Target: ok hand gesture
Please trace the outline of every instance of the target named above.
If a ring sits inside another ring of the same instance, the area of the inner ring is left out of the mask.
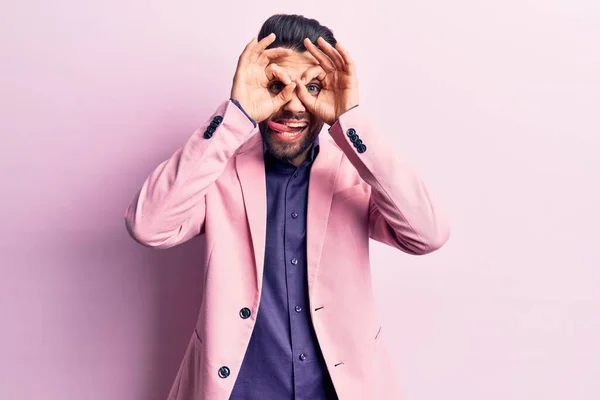
[[[276,112],[286,103],[291,100],[296,85],[285,71],[271,61],[291,54],[293,50],[285,48],[274,48],[265,50],[275,39],[275,34],[271,33],[259,42],[254,38],[247,45],[239,58],[232,86],[231,97],[239,102],[242,107],[257,123],[263,121]],[[286,87],[274,96],[269,89],[269,83],[274,80],[281,81]]]
[[[323,51],[313,44],[308,38],[303,41],[307,50],[315,57],[319,64],[307,69],[299,80],[296,80],[296,91],[299,98],[311,113],[329,125],[333,125],[343,113],[358,104],[358,83],[354,63],[346,49],[338,43],[334,47],[320,37],[317,41]],[[322,86],[320,91],[316,96],[307,90],[306,85],[315,78],[319,80]]]

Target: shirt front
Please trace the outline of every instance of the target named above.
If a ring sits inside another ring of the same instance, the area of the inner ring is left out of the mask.
[[[318,137],[306,160],[298,167],[277,159],[265,150],[265,167],[267,198],[267,224],[263,283],[260,304],[254,329],[230,399],[236,400],[329,400],[337,398],[313,328],[309,307],[306,254],[306,218],[310,169],[319,151]]]

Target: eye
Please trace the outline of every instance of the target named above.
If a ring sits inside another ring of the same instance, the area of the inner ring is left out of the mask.
[[[278,81],[274,81],[270,84],[269,89],[272,93],[278,94],[281,90],[283,90],[285,86],[282,82]]]
[[[309,93],[317,95],[315,94],[318,94],[320,92],[321,88],[318,84],[308,84],[306,87],[309,92]]]

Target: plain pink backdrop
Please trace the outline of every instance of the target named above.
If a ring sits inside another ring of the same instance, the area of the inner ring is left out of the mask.
[[[195,320],[199,295],[201,240],[194,240],[176,249],[160,253],[137,246],[126,234],[122,213],[148,173],[182,144],[218,103],[228,98],[237,56],[267,17],[276,12],[297,12],[313,17],[330,26],[356,59],[361,87],[361,104],[402,154],[406,154],[443,201],[452,218],[452,237],[445,248],[427,257],[412,257],[374,243],[372,249],[373,270],[381,318],[387,326],[396,369],[388,374],[400,380],[407,400],[459,399],[464,400],[600,399],[600,257],[598,253],[600,184],[600,6],[597,0],[417,1],[367,1],[351,8],[348,2],[306,1],[295,5],[258,0],[252,2],[146,1],[135,0],[75,1],[22,1],[0,2],[0,268],[0,399],[15,400],[156,400],[165,399]]]

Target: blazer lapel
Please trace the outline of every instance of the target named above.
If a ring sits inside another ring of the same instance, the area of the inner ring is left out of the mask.
[[[342,157],[342,152],[327,139],[321,136],[320,141],[321,150],[315,160],[311,168],[308,196],[307,227],[307,266],[309,293],[310,298],[314,289],[316,278],[318,274],[319,267],[334,189],[336,179]]]
[[[311,168],[308,194],[307,215],[307,269],[309,292],[309,297],[313,290],[318,271],[330,210],[336,179],[343,153],[338,149],[327,139],[321,137],[320,144],[321,149]],[[267,215],[266,182],[263,145],[261,135],[257,134],[246,143],[246,147],[236,157],[236,170],[241,184],[246,213],[251,234],[256,266],[256,281],[259,292],[262,287],[262,279],[264,268]]]
[[[265,250],[267,214],[266,181],[262,140],[259,132],[246,143],[247,147],[238,153],[236,157],[236,168],[242,189],[244,203],[252,240],[254,255],[256,266],[256,283],[260,294],[264,265],[264,258]]]

